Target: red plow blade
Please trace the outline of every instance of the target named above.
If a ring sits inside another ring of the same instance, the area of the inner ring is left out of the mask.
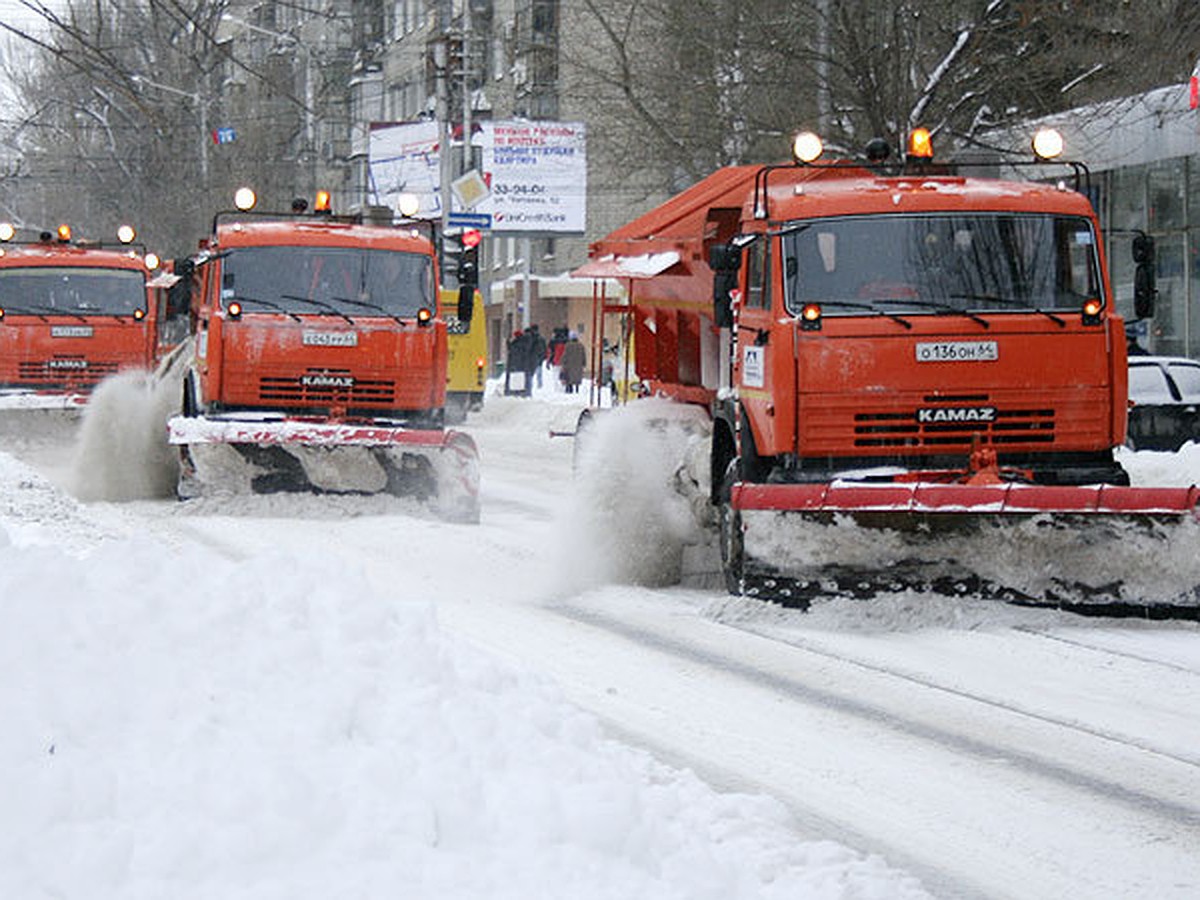
[[[988,514],[1003,515],[1070,514],[1108,514],[1126,516],[1196,516],[1200,497],[1200,488],[1131,487],[1112,485],[1078,486],[1052,486],[1011,483],[970,485],[966,484],[906,483],[871,484],[836,482],[816,484],[735,484],[731,499],[735,509],[841,513],[894,512],[916,514]]]
[[[259,493],[298,492],[357,494],[383,493],[411,497],[431,505],[444,519],[477,523],[479,516],[479,466],[477,446],[468,434],[452,430],[408,428],[386,422],[352,422],[276,417],[272,418],[176,416],[168,420],[168,441],[181,448],[180,497],[187,498],[210,493]]]
[[[881,592],[908,590],[991,597],[1021,603],[1123,615],[1197,618],[1200,608],[1200,489],[1114,486],[1057,486],[1017,484],[870,483],[841,481],[817,484],[734,484],[731,495],[732,525],[726,564],[727,582],[741,592],[798,606],[829,596],[871,597]]]

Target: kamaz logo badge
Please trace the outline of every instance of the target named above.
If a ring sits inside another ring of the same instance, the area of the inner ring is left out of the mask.
[[[49,359],[46,366],[50,369],[59,370],[83,370],[88,368],[88,362],[83,359],[56,359]]]
[[[917,422],[924,424],[932,424],[949,423],[953,424],[995,422],[997,411],[992,407],[946,407],[944,408],[922,408],[917,410]]]
[[[310,374],[301,376],[300,384],[305,387],[330,388],[352,388],[354,384],[354,377],[323,374]]]

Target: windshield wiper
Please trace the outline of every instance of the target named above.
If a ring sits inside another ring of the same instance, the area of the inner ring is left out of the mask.
[[[380,305],[372,302],[335,296],[331,298],[336,302],[375,310],[384,315],[392,318],[398,323],[402,325],[406,324],[402,318],[397,314],[389,311]]]
[[[328,314],[338,316],[342,318],[351,325],[355,325],[354,320],[328,302],[291,294],[280,294],[282,299],[311,304],[322,310]]]
[[[1066,324],[1065,320],[1051,312],[1031,305],[1023,301],[991,294],[973,293],[965,294],[952,294],[950,298],[970,300],[977,300],[1009,307],[1020,307],[1047,317],[1063,328]]]
[[[871,304],[841,300],[816,301],[822,305],[836,306],[869,311],[881,316],[887,317],[909,329],[913,328],[912,323],[898,315],[879,308]]]
[[[49,321],[44,314],[70,316],[86,323],[88,319],[77,311],[60,309],[44,304],[31,304],[19,307],[4,304],[0,304],[5,310],[35,315],[44,322]]]
[[[295,313],[274,302],[245,295],[238,294],[229,299],[248,302],[263,306],[269,309],[284,313],[298,322],[303,321]]]
[[[0,302],[0,309],[6,312],[13,312],[26,315],[35,315],[44,322],[50,321],[42,313],[38,312],[36,308],[31,307],[15,306]]]
[[[876,302],[901,304],[921,308],[933,309],[943,313],[968,317],[982,325],[986,328],[990,328],[990,322],[985,318],[979,315],[953,306],[949,304],[903,298],[876,298]]]
[[[354,324],[354,320],[335,306],[324,300],[314,300],[305,296],[301,296],[294,294],[279,294],[285,300],[294,300],[300,304],[311,304],[321,310],[333,316],[340,316],[352,325]]]

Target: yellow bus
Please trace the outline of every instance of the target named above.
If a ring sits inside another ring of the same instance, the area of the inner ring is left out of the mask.
[[[447,314],[448,332],[448,357],[447,388],[445,402],[445,423],[460,424],[466,419],[468,412],[478,411],[482,407],[487,374],[487,347],[484,306],[481,294],[477,290],[469,329],[455,317]],[[458,289],[442,289],[443,310],[456,310]]]

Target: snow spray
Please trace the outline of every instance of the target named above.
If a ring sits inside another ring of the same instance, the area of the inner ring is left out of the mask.
[[[689,412],[667,401],[643,400],[615,410],[605,410],[594,414],[589,425],[577,436],[574,488],[566,505],[564,526],[560,531],[565,546],[560,554],[564,580],[576,588],[615,582],[660,587],[679,582],[684,546],[700,539],[700,529],[687,488],[695,488],[695,481],[686,474],[687,461],[697,443],[707,447],[707,436],[698,436]]]
[[[182,386],[182,366],[164,364],[157,372],[129,371],[105,379],[94,391],[85,410],[76,445],[70,483],[72,492],[83,501],[119,501],[173,497],[179,475],[176,450],[167,443],[166,421],[179,409]]]

